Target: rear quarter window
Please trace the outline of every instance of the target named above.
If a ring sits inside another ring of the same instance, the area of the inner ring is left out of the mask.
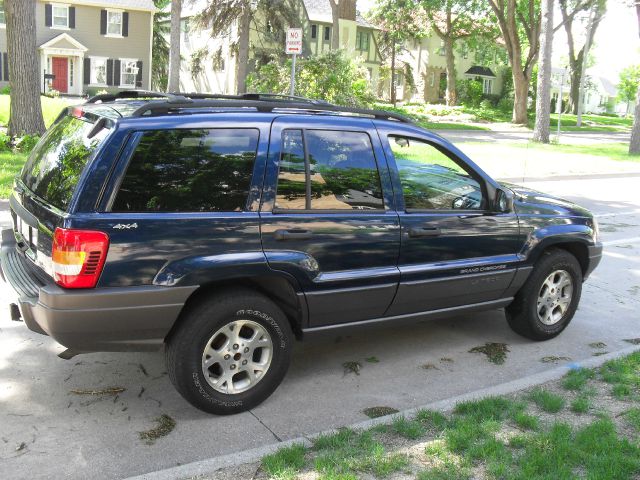
[[[93,128],[95,123],[75,117],[66,116],[51,127],[32,152],[21,173],[21,180],[28,189],[51,205],[62,210],[66,210],[70,202],[82,173],[92,156],[109,132],[105,127],[91,138],[86,137]]]
[[[256,157],[259,134],[257,129],[186,129],[182,130],[160,130],[144,132],[131,158],[126,172],[112,206],[111,212],[190,212],[241,211],[245,209]]]

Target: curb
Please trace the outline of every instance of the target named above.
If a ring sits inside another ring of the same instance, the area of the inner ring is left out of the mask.
[[[505,383],[434,402],[423,406],[415,407],[390,415],[351,424],[345,427],[357,430],[363,430],[382,424],[390,423],[394,417],[401,416],[413,417],[420,410],[426,409],[430,410],[451,411],[457,403],[473,400],[489,396],[510,394],[537,385],[561,378],[567,371],[577,368],[591,368],[599,366],[607,361],[625,356],[640,350],[640,346],[633,346],[601,356],[589,358],[581,362],[569,363],[565,365]],[[338,430],[334,429],[252,449],[194,462],[179,466],[127,478],[123,480],[178,480],[212,473],[224,468],[231,468],[244,464],[256,462],[266,455],[273,453],[282,448],[297,444],[301,444],[307,447],[312,446],[312,439],[322,435],[334,433]]]

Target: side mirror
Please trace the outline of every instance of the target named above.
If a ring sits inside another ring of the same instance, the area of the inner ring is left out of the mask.
[[[508,190],[501,188],[497,188],[496,195],[494,203],[494,210],[503,213],[508,213],[514,211],[514,196],[512,192]]]

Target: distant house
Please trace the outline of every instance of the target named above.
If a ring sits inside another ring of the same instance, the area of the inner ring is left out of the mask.
[[[627,114],[627,104],[618,98],[618,90],[614,83],[605,77],[588,75],[585,80],[585,89],[583,101],[583,113],[605,113],[623,115]],[[560,90],[560,85],[562,82],[562,97],[563,105],[568,101],[571,87],[570,75],[568,69],[553,67],[552,72],[551,92],[552,98],[552,111],[555,112],[557,100]],[[561,81],[564,77],[564,83]]]
[[[36,32],[41,91],[56,90],[62,94],[81,95],[102,90],[113,91],[121,89],[150,89],[151,79],[151,60],[154,5],[153,0],[65,0],[61,3],[38,0],[36,4]],[[2,57],[0,64],[0,88],[7,85],[9,80],[7,54],[6,28],[4,10],[0,5],[0,50]],[[54,79],[46,79],[45,75],[54,75]]]
[[[421,39],[411,39],[405,42],[398,58],[395,77],[397,97],[398,101],[412,101],[432,103],[444,102],[446,87],[446,60],[443,41],[432,31],[429,35]],[[480,79],[483,84],[483,92],[488,95],[497,95],[501,93],[503,82],[502,72],[499,66],[504,63],[494,55],[483,51],[474,52],[469,50],[465,44],[459,42],[455,49],[455,63],[457,80],[470,79]],[[383,83],[381,94],[388,98],[390,90],[390,78]],[[389,58],[386,65],[389,66]]]
[[[192,4],[186,4],[183,9],[181,54],[183,58],[180,75],[180,90],[185,91],[210,92],[228,94],[236,93],[236,64],[237,58],[234,52],[234,46],[237,42],[237,24],[233,25],[228,31],[214,38],[210,29],[195,29],[194,18],[205,6],[206,0],[198,0]],[[382,60],[374,33],[377,29],[370,24],[356,11],[356,0],[341,0],[340,5],[339,35],[340,49],[352,58],[359,58],[368,71],[373,86],[378,81],[380,67]],[[295,26],[303,29],[303,56],[318,55],[331,50],[331,40],[333,36],[332,14],[329,0],[290,0],[290,4],[297,17]],[[283,54],[285,44],[284,32],[274,32],[263,18],[252,22],[250,33],[250,48],[251,68],[258,57],[266,58],[271,53]]]

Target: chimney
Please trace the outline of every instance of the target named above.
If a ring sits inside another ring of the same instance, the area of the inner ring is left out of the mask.
[[[338,5],[339,18],[347,20],[356,21],[356,8],[357,0],[339,0],[339,7]]]

